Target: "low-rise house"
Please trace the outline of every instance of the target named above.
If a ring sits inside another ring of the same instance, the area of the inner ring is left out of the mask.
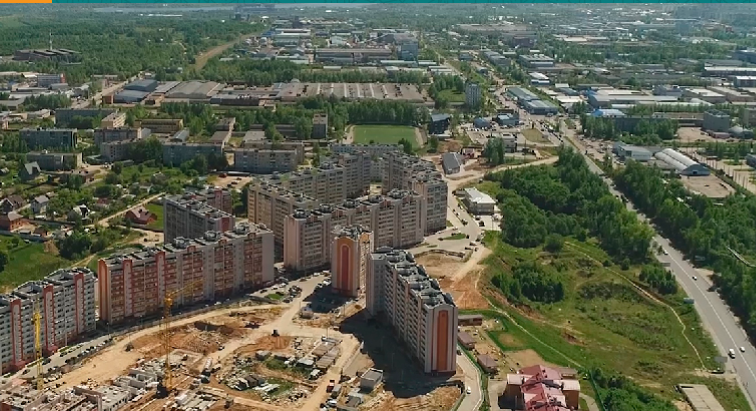
[[[146,225],[156,220],[157,216],[142,206],[138,206],[127,211],[124,218],[135,224]]]
[[[36,162],[32,162],[24,164],[24,165],[19,172],[19,178],[24,181],[30,181],[35,179],[41,175],[41,170],[39,166]]]
[[[90,216],[91,210],[85,205],[77,205],[67,214],[67,218],[70,220],[85,219]]]
[[[11,232],[16,230],[24,225],[24,221],[23,216],[15,211],[11,211],[9,212],[0,214],[0,229]]]
[[[11,211],[15,211],[23,207],[26,203],[23,198],[17,195],[12,195],[7,197],[0,200],[0,212],[7,213]]]
[[[47,206],[49,202],[49,198],[45,195],[41,195],[34,198],[31,203],[31,209],[34,214],[42,214],[46,212]]]

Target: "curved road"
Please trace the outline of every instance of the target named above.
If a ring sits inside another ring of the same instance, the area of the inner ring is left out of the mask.
[[[728,350],[733,349],[736,353],[734,359],[728,359],[728,366],[735,372],[752,409],[756,409],[754,405],[756,394],[756,350],[749,340],[743,328],[739,325],[739,321],[716,292],[708,291],[712,284],[697,272],[693,265],[685,259],[682,253],[675,249],[669,241],[657,233],[653,239],[665,250],[665,254],[657,255],[657,259],[663,263],[669,263],[669,268],[688,296],[694,300],[694,305],[704,325],[709,331],[722,356],[727,356]],[[601,173],[600,169],[590,157],[583,155],[589,167],[595,173]],[[585,151],[581,149],[581,145],[568,134],[568,139],[582,155]],[[609,179],[605,179],[612,193],[618,196],[620,194]],[[646,217],[634,209],[633,205],[628,201],[627,205],[629,209],[635,211],[640,219],[648,221]],[[740,347],[744,348],[746,352],[740,352]]]

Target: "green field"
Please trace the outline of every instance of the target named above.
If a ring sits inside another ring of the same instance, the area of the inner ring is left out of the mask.
[[[371,142],[377,144],[396,144],[402,139],[406,139],[411,143],[413,147],[417,147],[417,141],[414,128],[409,126],[381,125],[358,125],[354,127],[355,144],[370,144]]]
[[[523,136],[529,141],[535,143],[550,143],[547,139],[543,137],[542,132],[537,129],[531,128],[526,128],[522,130]]]
[[[488,315],[498,318],[500,327],[489,330],[489,335],[504,352],[533,348],[546,362],[578,368],[599,367],[608,371],[620,372],[639,385],[668,400],[680,400],[681,396],[673,389],[676,384],[693,382],[708,385],[726,409],[748,409],[747,401],[737,386],[728,380],[708,375],[706,371],[717,368],[713,358],[718,354],[709,336],[704,330],[693,307],[683,302],[683,292],[668,296],[644,293],[638,278],[638,268],[630,266],[626,271],[615,265],[605,266],[608,256],[590,239],[585,242],[568,239],[562,251],[552,254],[540,248],[529,249],[517,248],[504,243],[496,234],[488,233],[485,242],[495,252],[485,260],[488,276],[509,275],[518,262],[534,262],[545,267],[561,278],[565,287],[565,298],[555,303],[526,302],[527,308],[524,312],[505,305],[500,306],[524,331],[496,313]]]
[[[443,91],[439,92],[439,97],[443,97],[444,98],[448,101],[454,103],[460,103],[465,101],[465,94],[463,93],[454,92],[453,90],[441,90]]]
[[[151,229],[163,231],[164,227],[164,209],[162,205],[153,203],[148,203],[145,207],[147,210],[156,215],[157,219],[146,226]]]
[[[0,289],[8,289],[19,285],[27,281],[36,280],[40,279],[55,270],[69,264],[65,259],[51,253],[45,252],[44,245],[41,243],[32,242],[28,243],[17,237],[17,246],[13,245],[14,241],[14,237],[6,236],[0,237],[0,248],[8,253],[9,257],[9,262],[0,274]]]

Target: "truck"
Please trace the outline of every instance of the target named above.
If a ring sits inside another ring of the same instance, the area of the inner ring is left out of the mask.
[[[326,392],[330,393],[334,390],[335,384],[335,380],[330,380],[326,390]]]
[[[729,349],[728,352],[728,356],[732,359],[736,358],[735,357],[735,350],[733,349]]]

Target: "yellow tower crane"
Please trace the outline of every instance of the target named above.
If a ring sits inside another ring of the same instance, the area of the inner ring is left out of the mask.
[[[163,379],[158,390],[162,395],[166,396],[175,388],[173,384],[173,370],[170,361],[170,353],[172,350],[170,338],[171,320],[171,310],[175,299],[184,295],[186,291],[194,289],[198,285],[203,284],[205,280],[201,279],[189,283],[177,290],[165,294],[164,298],[163,317],[161,324],[161,335],[163,350],[166,354],[163,372]]]
[[[42,391],[44,388],[43,364],[41,334],[42,320],[38,302],[35,301],[33,305],[33,322],[35,333],[35,361],[36,375],[35,379],[36,383],[36,387],[38,391]]]

